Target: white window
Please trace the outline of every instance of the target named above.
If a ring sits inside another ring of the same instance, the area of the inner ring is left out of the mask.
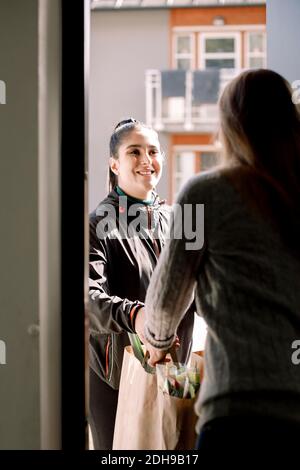
[[[164,99],[163,108],[163,113],[164,117],[168,119],[171,122],[183,122],[184,120],[185,108],[185,98],[183,97],[171,97]]]
[[[212,146],[197,146],[190,149],[177,150],[174,155],[174,198],[176,197],[183,186],[189,179],[198,172],[206,171],[214,167],[218,162],[218,156],[215,148],[206,148]]]
[[[265,32],[261,31],[255,31],[246,33],[245,44],[246,49],[245,53],[246,61],[246,68],[262,68],[266,67],[266,36]]]
[[[195,152],[183,151],[185,152],[179,152],[175,154],[175,161],[174,184],[175,182],[174,189],[174,196],[176,197],[182,187],[187,181],[189,178],[195,174]]]
[[[241,68],[240,33],[225,33],[201,33],[199,36],[199,55],[200,53],[199,62],[201,69],[214,68]]]
[[[174,54],[173,67],[177,69],[189,70],[195,68],[195,41],[193,33],[184,33],[182,34],[175,34],[173,37],[173,46]]]
[[[216,104],[203,104],[201,105],[197,105],[192,107],[192,117],[194,122],[197,123],[217,123],[218,121],[218,105]]]

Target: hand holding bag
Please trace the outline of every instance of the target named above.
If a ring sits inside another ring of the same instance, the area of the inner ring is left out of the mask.
[[[140,361],[135,357],[131,345],[125,348],[120,384],[118,405],[115,426],[113,449],[124,450],[181,450],[194,448],[196,438],[195,429],[197,417],[194,411],[195,398],[180,398],[166,394],[158,384],[157,374],[144,371]],[[201,375],[203,367],[203,358],[199,355],[192,353],[192,361],[197,367]]]

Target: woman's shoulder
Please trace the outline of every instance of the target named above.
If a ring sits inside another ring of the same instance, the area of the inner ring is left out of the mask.
[[[189,182],[193,185],[198,185],[207,186],[225,182],[230,181],[234,177],[242,176],[245,172],[242,167],[236,166],[223,166],[219,165],[209,170],[203,171],[195,175],[191,178]]]
[[[118,206],[118,198],[115,192],[116,191],[111,191],[97,206],[89,215],[90,222],[96,221],[100,218],[110,213],[114,214],[116,209]]]
[[[201,198],[205,199],[210,198],[213,194],[215,195],[219,192],[223,191],[224,184],[226,185],[230,179],[228,176],[230,170],[223,167],[215,167],[213,169],[199,173],[190,178],[180,191],[179,199],[194,198],[198,199]]]

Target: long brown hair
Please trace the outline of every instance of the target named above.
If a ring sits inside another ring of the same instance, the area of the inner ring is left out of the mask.
[[[268,217],[280,232],[285,242],[292,248],[296,248],[299,253],[300,220],[300,114],[292,99],[291,89],[288,82],[280,75],[273,71],[265,69],[245,71],[227,85],[219,101],[221,136],[224,146],[224,164],[226,168],[235,167],[236,171],[227,173],[235,175],[232,180],[249,204],[264,215]]]

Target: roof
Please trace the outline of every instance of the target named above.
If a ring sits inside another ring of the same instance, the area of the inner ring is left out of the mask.
[[[214,6],[235,6],[258,5],[264,5],[267,0],[91,0],[91,10],[101,10],[126,9],[169,8],[177,8],[181,7],[186,8],[192,8]]]

